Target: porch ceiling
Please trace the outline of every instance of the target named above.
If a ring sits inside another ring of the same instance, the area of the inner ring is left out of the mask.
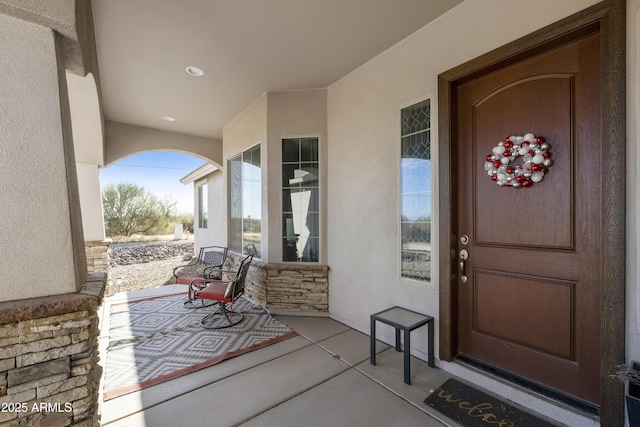
[[[326,87],[463,1],[460,0],[182,0],[92,0],[105,120],[211,138],[222,138],[222,127],[265,92]],[[204,69],[204,77],[193,77],[184,72],[189,65]],[[174,122],[163,121],[162,116],[176,117]]]

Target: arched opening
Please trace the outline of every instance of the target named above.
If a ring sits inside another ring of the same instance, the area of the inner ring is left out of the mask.
[[[101,190],[109,185],[121,182],[130,182],[138,185],[162,199],[167,197],[177,202],[177,214],[193,213],[194,199],[193,189],[189,186],[182,184],[179,180],[208,162],[197,156],[171,151],[149,151],[128,156],[119,160],[104,168],[100,169],[100,178]]]

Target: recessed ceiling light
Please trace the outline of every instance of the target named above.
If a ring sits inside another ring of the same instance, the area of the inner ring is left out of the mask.
[[[174,122],[176,119],[174,117],[170,116],[163,116],[162,119],[169,122]]]
[[[199,77],[204,75],[204,71],[198,67],[192,66],[190,66],[186,68],[186,72],[190,75],[192,76]]]

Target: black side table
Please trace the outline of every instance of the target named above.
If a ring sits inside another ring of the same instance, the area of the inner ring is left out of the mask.
[[[434,317],[425,315],[396,306],[392,308],[371,315],[370,354],[370,363],[376,366],[376,356],[375,345],[376,327],[375,322],[378,321],[395,327],[395,339],[396,343],[395,348],[398,352],[402,351],[400,335],[401,329],[404,333],[404,382],[410,385],[410,332],[424,325],[428,325],[428,365],[434,368]]]

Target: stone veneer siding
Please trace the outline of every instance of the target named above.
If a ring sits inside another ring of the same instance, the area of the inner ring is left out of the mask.
[[[59,295],[0,303],[0,427],[15,426],[70,426],[87,427],[100,425],[98,395],[102,370],[98,363],[98,339],[99,333],[97,309],[102,302],[106,281],[106,273],[90,273],[80,293]]]
[[[313,314],[311,313],[329,313],[328,300],[328,266],[324,265],[302,264],[267,264],[257,260],[253,260],[245,284],[245,294],[249,299],[270,311],[280,313]],[[234,253],[228,253],[226,269],[235,271],[244,257]]]
[[[85,242],[85,249],[88,273],[99,272],[107,273],[109,266],[109,258],[108,249],[112,242],[109,240],[104,241],[95,241]]]

